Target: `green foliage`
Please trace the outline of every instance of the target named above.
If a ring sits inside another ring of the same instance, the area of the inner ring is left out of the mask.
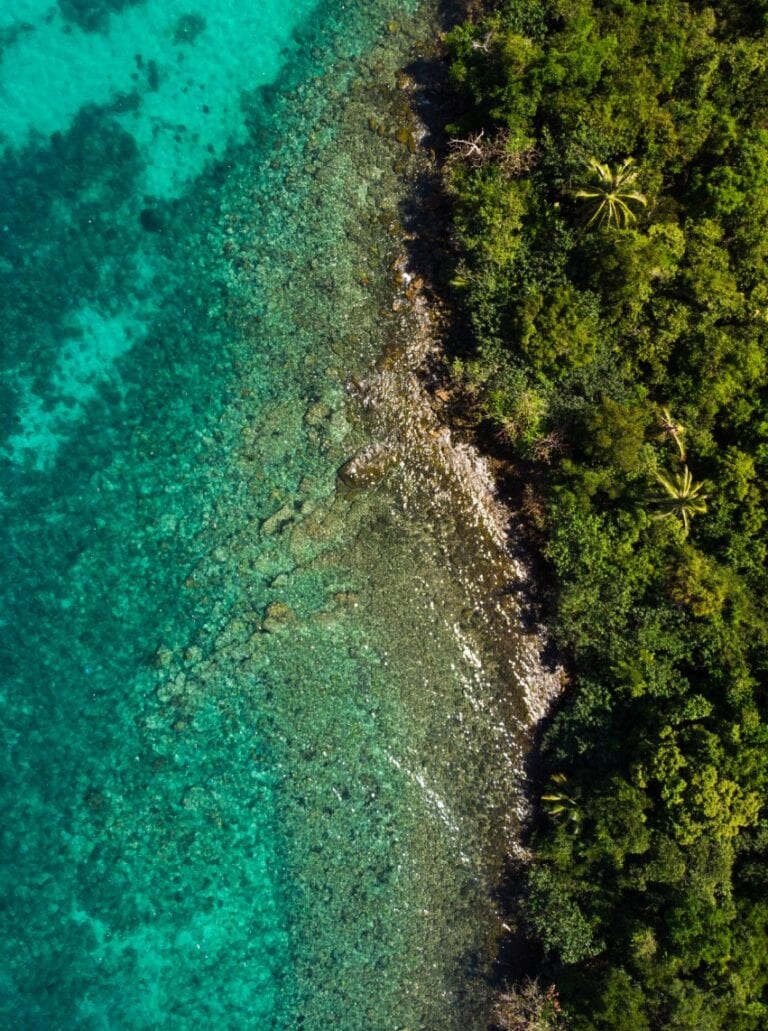
[[[456,221],[461,230],[465,248],[480,266],[503,268],[513,263],[518,255],[520,233],[531,190],[528,182],[523,180],[510,182],[498,167],[492,165],[463,171],[460,182],[460,201],[456,208]]]
[[[522,301],[518,314],[517,332],[520,351],[530,367],[538,369],[550,381],[560,380],[571,371],[590,362],[595,355],[599,331],[599,318],[595,299],[585,292],[580,292],[566,284],[544,293],[531,293]]]
[[[672,573],[670,587],[670,597],[697,617],[711,617],[721,612],[728,595],[728,580],[726,574],[719,564],[698,550],[691,548],[683,548],[680,552],[676,565]]]
[[[542,800],[545,804],[546,810],[553,818],[571,822],[576,828],[580,825],[582,818],[582,809],[579,799],[568,793],[568,781],[563,773],[555,773],[550,779],[549,793],[541,796]]]
[[[613,468],[625,477],[638,475],[645,467],[644,457],[646,436],[649,428],[649,410],[646,404],[616,401],[604,395],[599,403],[589,409],[584,416],[585,438],[583,448],[586,456],[596,462]]]
[[[593,937],[591,929],[579,905],[565,887],[564,883],[546,867],[532,867],[528,873],[528,892],[526,902],[525,915],[534,932],[546,950],[557,953],[564,964],[572,964],[597,954],[600,950]]]
[[[635,984],[625,970],[618,968],[611,971],[601,986],[602,990],[599,1007],[594,1014],[594,1026],[609,1031],[648,1031],[650,1025],[647,1015],[644,995],[641,988]]]
[[[549,570],[552,633],[573,669],[572,683],[542,742],[542,805],[523,904],[529,930],[546,954],[547,981],[557,980],[567,1020],[575,1029],[674,1028],[683,1031],[756,1031],[768,1025],[768,825],[760,819],[768,782],[768,620],[763,604],[768,592],[768,44],[768,3],[599,0],[491,0],[492,14],[453,30],[446,45],[465,120],[450,131],[506,138],[510,150],[471,167],[452,160],[446,174],[454,206],[461,297],[477,336],[476,352],[461,364],[460,377],[480,416],[498,425],[499,439],[536,467],[538,544]]]

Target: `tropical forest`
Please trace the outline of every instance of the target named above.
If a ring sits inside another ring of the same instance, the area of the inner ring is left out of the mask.
[[[512,497],[542,571],[539,603],[564,667],[564,689],[541,733],[533,775],[535,804],[523,874],[509,901],[528,949],[508,966],[505,1001],[511,1011],[535,979],[541,987],[535,1023],[520,1024],[500,1012],[499,1025],[633,1031],[668,1029],[755,1031],[768,1026],[768,823],[763,805],[768,780],[766,558],[768,273],[768,5],[762,0],[493,0],[448,34],[447,43],[456,113],[444,175],[453,218],[452,292],[468,326],[452,355],[452,375],[478,431],[515,471]]]

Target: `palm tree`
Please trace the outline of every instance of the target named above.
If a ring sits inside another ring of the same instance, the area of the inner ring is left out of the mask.
[[[686,458],[685,450],[680,437],[685,432],[685,428],[676,420],[672,416],[668,408],[661,408],[661,437],[672,437],[677,447],[680,454],[680,460],[685,462]]]
[[[542,801],[548,804],[544,807],[553,818],[561,816],[578,828],[582,820],[582,816],[577,789],[572,793],[578,797],[572,797],[563,790],[567,785],[567,778],[565,774],[557,773],[550,778],[550,784],[555,785],[557,790],[550,788],[550,793],[542,795]]]
[[[663,507],[664,511],[655,517],[659,519],[675,516],[681,518],[687,535],[689,527],[689,520],[693,515],[706,512],[707,508],[705,499],[707,495],[701,494],[703,483],[693,481],[692,475],[686,464],[682,473],[674,473],[667,475],[657,473],[656,478],[664,488],[666,493],[655,498],[655,502]]]
[[[632,187],[638,175],[633,158],[628,158],[614,171],[607,165],[591,159],[586,164],[596,181],[591,185],[575,190],[573,194],[576,198],[590,201],[594,209],[587,225],[626,227],[636,220],[636,215],[629,205],[633,202],[644,206],[648,203],[646,196]]]

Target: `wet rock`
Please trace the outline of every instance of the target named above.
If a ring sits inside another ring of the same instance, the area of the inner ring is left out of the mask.
[[[395,455],[391,448],[378,444],[373,444],[364,449],[345,463],[338,471],[338,478],[346,485],[352,487],[363,487],[372,485],[380,481],[390,470],[395,462]]]
[[[312,619],[315,624],[322,626],[330,626],[338,622],[338,614],[332,610],[321,610],[313,614]]]
[[[285,603],[276,601],[271,603],[267,606],[262,624],[262,629],[267,632],[273,633],[281,630],[294,623],[296,618],[295,614],[292,608]]]
[[[415,300],[423,290],[425,285],[423,279],[420,277],[416,277],[403,284],[406,286],[405,293],[409,301]]]
[[[305,424],[315,427],[323,423],[331,413],[330,407],[319,401],[312,404],[305,413],[304,418]]]
[[[152,667],[156,669],[162,669],[166,668],[170,665],[173,658],[173,652],[169,649],[163,646],[159,646],[151,660]]]
[[[330,417],[328,430],[330,438],[334,443],[340,443],[349,434],[349,425],[345,413],[342,409],[339,409]]]
[[[263,521],[260,528],[263,535],[268,536],[272,536],[283,531],[287,525],[293,521],[294,515],[294,510],[290,505],[286,504],[279,509],[269,517]]]
[[[362,396],[370,390],[370,385],[367,380],[362,380],[354,374],[348,380],[346,384],[346,388],[348,392],[354,395]]]

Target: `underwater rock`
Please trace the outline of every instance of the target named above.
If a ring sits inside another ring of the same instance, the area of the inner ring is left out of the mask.
[[[320,626],[330,626],[338,622],[338,612],[334,610],[321,610],[313,614],[312,619],[313,623]]]
[[[261,533],[266,536],[271,536],[282,531],[294,519],[294,510],[290,505],[286,504],[261,523]]]
[[[151,659],[151,666],[156,669],[162,669],[166,668],[170,665],[173,658],[173,652],[165,646],[159,646]]]
[[[317,426],[327,419],[331,412],[328,406],[319,401],[312,404],[307,410],[304,416],[304,422],[310,426]]]
[[[288,625],[294,623],[296,618],[295,614],[292,608],[285,603],[276,601],[270,603],[265,610],[265,615],[262,624],[262,629],[267,632],[275,632],[283,629]]]
[[[174,32],[174,45],[187,44],[194,44],[198,36],[205,30],[206,24],[205,18],[196,13],[192,13],[181,15],[177,20]]]
[[[345,485],[353,487],[363,487],[372,485],[381,480],[389,471],[395,462],[395,455],[391,448],[378,444],[372,444],[361,451],[342,465],[338,472],[338,477]]]
[[[146,208],[141,211],[139,218],[140,224],[145,231],[152,233],[162,233],[164,229],[164,221],[161,212],[156,209]]]
[[[290,548],[294,561],[302,563],[307,560],[311,552],[316,551],[317,547],[332,540],[338,529],[328,517],[328,512],[325,506],[319,506],[313,513],[292,529],[290,540]]]
[[[186,809],[194,811],[204,811],[210,807],[210,797],[208,792],[203,786],[194,785],[186,790],[181,800],[182,806]]]
[[[338,409],[331,415],[328,425],[328,434],[332,442],[339,444],[348,435],[350,427],[343,409]]]

